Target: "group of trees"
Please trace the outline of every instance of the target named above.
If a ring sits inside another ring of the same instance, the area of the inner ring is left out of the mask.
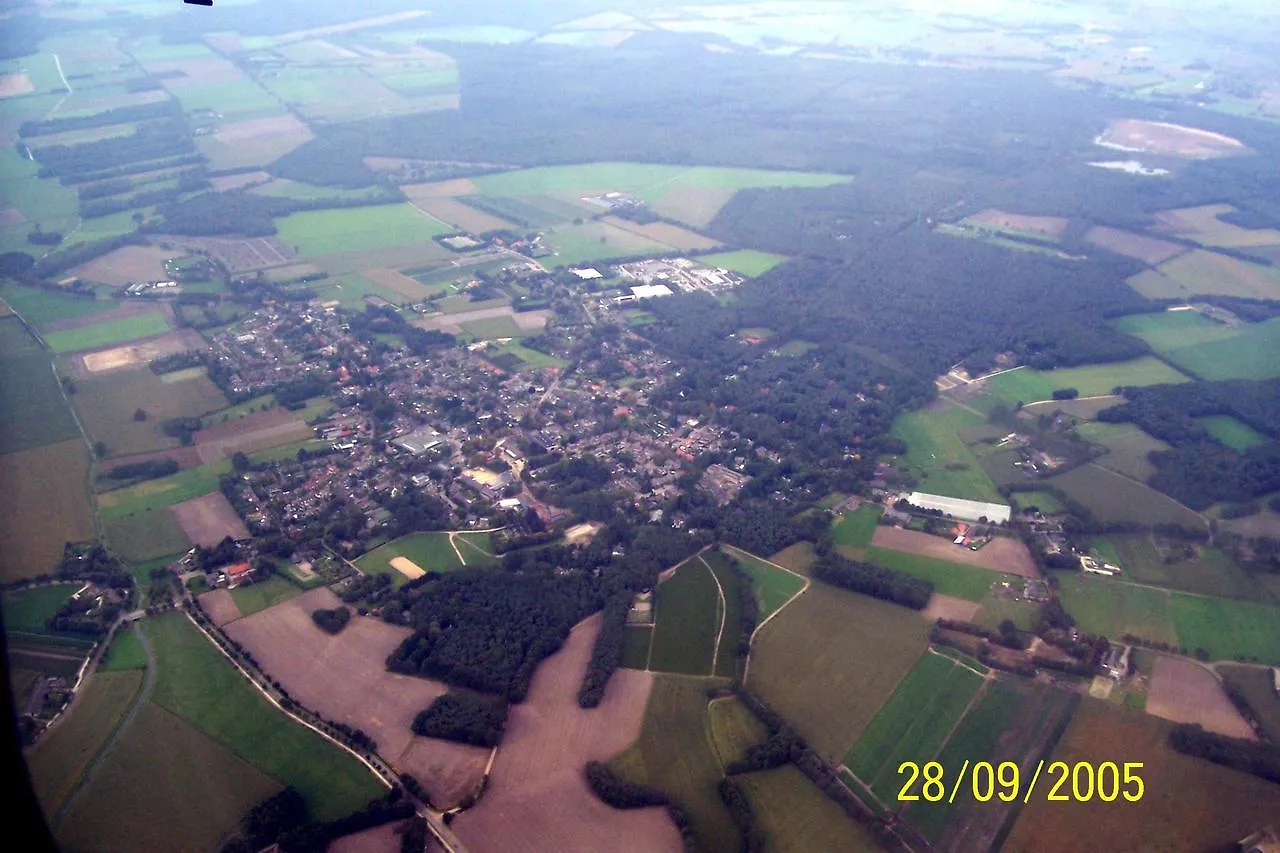
[[[869,563],[852,561],[833,552],[819,558],[812,570],[813,577],[823,582],[882,599],[921,611],[927,606],[933,591],[933,583]]]
[[[502,699],[461,691],[451,691],[435,699],[431,705],[416,715],[412,724],[412,730],[417,735],[445,739],[481,747],[494,747],[501,741],[505,728],[508,710],[507,703]]]
[[[1169,733],[1169,743],[1172,748],[1184,754],[1203,759],[1237,770],[1252,774],[1271,782],[1280,784],[1280,746],[1273,743],[1244,740],[1206,731],[1197,724],[1179,724]]]
[[[395,821],[411,818],[415,813],[414,805],[405,798],[402,788],[394,787],[353,813],[332,821],[312,821],[306,799],[295,788],[288,787],[252,807],[241,820],[237,833],[220,847],[220,853],[252,853],[278,843],[281,853],[324,853],[335,839]],[[422,849],[423,838],[416,849]]]
[[[184,122],[179,118],[164,118],[140,124],[132,134],[71,145],[58,144],[42,146],[34,150],[34,155],[41,166],[39,177],[73,176],[106,172],[125,166],[189,154],[194,150],[193,140]]]
[[[108,479],[118,480],[153,479],[168,476],[177,472],[180,466],[177,461],[168,458],[121,464],[103,472],[101,476]]]
[[[351,616],[351,610],[344,606],[330,609],[317,609],[312,612],[312,619],[318,627],[330,634],[338,634],[349,623]]]
[[[595,796],[615,809],[628,809],[663,806],[680,832],[686,851],[697,850],[692,824],[686,810],[662,790],[628,781],[616,773],[603,762],[591,761],[585,766],[584,771],[588,784]]]

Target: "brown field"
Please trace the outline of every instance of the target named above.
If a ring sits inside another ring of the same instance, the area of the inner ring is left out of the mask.
[[[1218,217],[1237,210],[1226,203],[1163,211],[1156,215],[1157,224],[1152,230],[1162,233],[1183,237],[1209,247],[1236,248],[1248,248],[1280,245],[1280,231],[1273,229],[1249,229],[1223,221]]]
[[[1229,700],[1217,678],[1207,669],[1190,660],[1160,656],[1154,666],[1146,707],[1148,713],[1174,722],[1195,723],[1210,731],[1237,738],[1257,739],[1253,729]]]
[[[655,222],[642,225],[620,217],[608,216],[603,221],[624,231],[686,251],[708,249],[712,249],[721,246],[719,242],[686,229],[666,222]]]
[[[407,822],[401,821],[387,824],[341,837],[331,842],[326,853],[401,853],[401,835]]]
[[[227,625],[226,633],[249,650],[271,676],[277,679],[296,700],[326,717],[361,728],[378,742],[379,751],[398,770],[416,775],[438,805],[455,803],[479,784],[490,750],[414,735],[410,728],[413,717],[448,689],[439,681],[394,674],[385,670],[385,659],[412,632],[371,617],[355,617],[339,635],[329,635],[315,626],[310,614],[316,609],[337,607],[342,603],[328,588],[318,588]]]
[[[390,559],[390,566],[408,579],[412,580],[423,576],[426,572],[419,565],[407,557],[401,556]]]
[[[575,697],[599,630],[599,614],[577,626],[562,648],[538,667],[526,702],[512,707],[505,736],[496,758],[488,790],[477,806],[459,815],[451,827],[471,849],[535,853],[546,851],[634,851],[642,853],[683,850],[678,833],[662,809],[614,810],[596,799],[584,781],[583,768],[589,760],[609,760],[638,738],[652,681],[651,675],[633,670],[618,670],[610,681],[602,704],[592,711],[579,708]]]
[[[510,316],[519,328],[526,331],[539,331],[544,328],[550,312],[545,310],[535,311],[517,312],[509,304],[497,307],[480,309],[452,314],[438,314],[411,321],[412,325],[425,329],[435,329],[456,334],[462,332],[462,324],[495,317]]]
[[[1036,578],[1039,573],[1028,549],[1023,543],[1006,537],[996,537],[978,551],[955,545],[947,539],[921,532],[880,525],[876,529],[872,542],[875,546],[987,569],[998,572]]]
[[[230,175],[209,179],[215,190],[221,191],[233,190],[268,182],[272,180],[272,176],[264,171],[246,173]]]
[[[226,398],[206,377],[200,377],[168,383],[145,367],[90,375],[76,382],[77,390],[71,400],[85,428],[93,439],[106,442],[109,456],[128,456],[178,447],[178,440],[162,433],[162,424],[167,418],[200,416],[227,406]],[[134,421],[134,414],[139,407],[149,415],[144,422]]]
[[[1182,295],[1222,295],[1271,300],[1280,299],[1280,272],[1273,268],[1245,262],[1229,256],[1203,250],[1195,250],[1170,260],[1159,267],[1159,273],[1180,288],[1179,293],[1167,294],[1176,298]]]
[[[1173,724],[1137,711],[1128,710],[1086,697],[1051,758],[1073,764],[1083,760],[1096,766],[1102,762],[1144,762],[1139,774],[1146,788],[1139,802],[1104,802],[1095,797],[1090,802],[1048,802],[1039,783],[1031,802],[1023,811],[1003,849],[1009,853],[1065,853],[1088,850],[1199,851],[1225,848],[1280,816],[1280,787],[1246,774],[1174,752],[1166,743]]]
[[[7,582],[52,571],[67,541],[85,541],[93,537],[92,511],[87,494],[89,459],[88,450],[79,438],[0,456],[0,532],[0,580]]]
[[[449,198],[475,194],[480,191],[470,179],[461,178],[442,181],[401,186],[401,189],[411,201],[418,202],[427,199]],[[366,157],[364,162],[372,169],[388,168],[394,169],[415,161],[396,158]]]
[[[78,374],[86,376],[125,368],[146,367],[150,361],[163,356],[194,350],[204,350],[208,344],[194,329],[182,329],[137,342],[75,356],[72,369]]]
[[[377,284],[381,285],[414,301],[422,300],[431,295],[434,290],[407,276],[394,269],[384,268],[365,270],[361,275]]]
[[[1122,255],[1137,259],[1148,264],[1157,265],[1187,250],[1183,246],[1127,231],[1103,226],[1091,228],[1083,238],[1088,242]]]
[[[206,428],[195,433],[194,442],[202,462],[209,462],[230,456],[237,452],[253,452],[314,437],[314,431],[294,413],[282,408],[277,408],[266,411],[254,413]]]
[[[169,508],[176,518],[183,532],[193,544],[205,547],[214,547],[227,536],[237,540],[250,538],[249,532],[225,496],[220,491],[173,505]]]
[[[450,197],[425,197],[413,200],[414,206],[428,214],[459,229],[477,234],[501,229],[520,230],[516,225],[493,215],[477,209]]]
[[[1228,136],[1194,128],[1162,122],[1128,119],[1113,120],[1100,138],[1101,142],[1150,153],[1176,156],[1191,159],[1206,159],[1244,153],[1247,149],[1241,142]]]
[[[288,264],[297,261],[296,253],[276,237],[266,237],[246,239],[229,239],[209,237],[188,237],[176,235],[159,235],[159,240],[186,248],[203,250],[226,267],[229,273],[235,274]]]
[[[738,191],[730,187],[703,187],[683,186],[674,188],[652,204],[653,209],[660,214],[699,227],[706,227],[711,223],[719,212]]]
[[[141,281],[158,281],[167,279],[164,267],[164,261],[177,257],[181,253],[154,246],[130,246],[122,247],[71,269],[67,274],[87,281],[121,287]]]
[[[935,622],[939,619],[945,619],[963,621],[972,621],[982,605],[978,602],[974,602],[937,593],[933,593],[930,598],[928,606],[922,613],[925,618]]]
[[[996,209],[987,209],[966,217],[970,221],[1003,229],[1040,234],[1054,238],[1060,238],[1065,232],[1069,224],[1067,219],[1058,217],[1036,216],[1010,213]]]
[[[201,604],[215,625],[222,627],[241,618],[242,614],[229,590],[221,588],[201,594],[199,598]]]
[[[215,168],[229,168],[269,163],[314,138],[309,128],[291,113],[282,115],[230,123],[220,126],[215,135],[199,139],[199,149],[212,159]]]
[[[0,99],[25,94],[34,91],[34,87],[27,74],[8,74],[0,75]]]

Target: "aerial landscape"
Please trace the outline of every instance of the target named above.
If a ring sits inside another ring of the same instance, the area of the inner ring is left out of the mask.
[[[372,7],[294,0],[10,0],[0,16],[0,602],[12,764],[24,768],[13,836],[32,850],[395,853],[806,853],[810,851],[1280,851],[1280,14],[1260,4],[1049,2],[618,0],[379,0]]]

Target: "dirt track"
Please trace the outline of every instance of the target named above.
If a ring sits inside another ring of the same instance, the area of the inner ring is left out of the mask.
[[[1233,737],[1255,740],[1256,736],[1252,728],[1230,702],[1214,675],[1193,661],[1163,656],[1157,659],[1153,672],[1146,707],[1147,713],[1177,722],[1199,724],[1207,730]]]
[[[297,701],[328,718],[361,728],[378,743],[378,750],[398,771],[409,772],[419,779],[439,807],[454,804],[479,783],[490,750],[411,734],[412,718],[448,689],[440,681],[393,674],[384,669],[386,658],[411,631],[371,617],[354,617],[341,633],[331,636],[316,627],[310,615],[315,609],[340,607],[341,601],[326,588],[319,588],[227,625],[226,633],[252,653],[266,672],[279,681]]]
[[[948,539],[920,532],[879,525],[871,542],[875,546],[982,568],[1004,573],[1036,578],[1040,576],[1029,551],[1024,544],[1010,538],[996,537],[977,552],[952,544]]]
[[[607,760],[625,749],[638,737],[652,680],[649,674],[631,670],[618,670],[610,681],[603,703],[594,711],[579,708],[575,696],[600,627],[598,614],[576,627],[562,649],[539,666],[526,701],[511,709],[506,735],[499,749],[488,789],[478,806],[459,815],[451,827],[473,851],[585,853],[633,851],[637,853],[677,853],[684,848],[674,826],[661,808],[614,810],[597,799],[586,785],[583,768],[588,760]]]

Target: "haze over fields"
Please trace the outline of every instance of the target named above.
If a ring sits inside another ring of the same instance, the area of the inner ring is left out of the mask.
[[[1280,13],[1260,3],[784,0],[379,0],[373,2],[14,0],[5,6],[0,52],[0,598],[16,757],[28,769],[11,833],[25,849],[513,853],[733,851],[1264,850],[1280,843]]]

